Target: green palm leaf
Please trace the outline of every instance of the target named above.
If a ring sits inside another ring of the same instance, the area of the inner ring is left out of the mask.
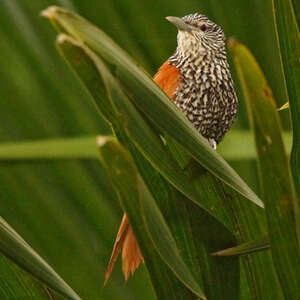
[[[290,169],[284,147],[282,138],[278,112],[275,105],[271,90],[268,86],[263,74],[254,58],[246,47],[234,41],[231,41],[231,48],[233,52],[235,64],[241,81],[247,102],[251,124],[254,131],[259,164],[259,170],[263,192],[263,196],[266,206],[266,214],[268,222],[268,228],[270,239],[270,244],[276,270],[280,280],[286,299],[293,299],[299,294],[300,290],[299,284],[300,276],[300,251],[297,236],[297,229],[296,225],[299,214],[299,210]]]
[[[49,286],[60,293],[66,296],[70,299],[77,300],[81,299],[61,278],[30,246],[13,230],[5,220],[0,217],[0,250],[7,256],[24,269]]]

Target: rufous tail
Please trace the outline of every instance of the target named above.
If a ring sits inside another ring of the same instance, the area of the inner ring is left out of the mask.
[[[141,262],[144,262],[144,260],[135,237],[131,226],[125,213],[124,215],[117,235],[114,245],[113,249],[107,269],[104,284],[105,286],[110,276],[118,256],[122,249],[122,267],[125,279],[128,280],[130,273],[133,274]]]

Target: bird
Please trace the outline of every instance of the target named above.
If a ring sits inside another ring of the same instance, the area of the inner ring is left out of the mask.
[[[204,15],[194,12],[181,18],[172,16],[166,17],[168,21],[176,26],[178,30],[177,39],[177,48],[173,54],[158,70],[153,79],[159,87],[163,90],[203,137],[207,140],[214,150],[235,121],[237,113],[238,100],[235,92],[234,85],[227,60],[225,35],[221,27],[210,20]],[[144,259],[141,252],[125,212],[114,245],[111,257],[107,268],[104,285],[107,283],[118,256],[122,250],[122,267],[125,279],[128,280],[130,274],[134,273],[137,268]]]

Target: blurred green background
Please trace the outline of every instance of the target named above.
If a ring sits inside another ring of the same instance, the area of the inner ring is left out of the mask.
[[[196,12],[202,13],[223,27],[227,37],[233,36],[250,48],[261,66],[273,91],[278,107],[288,101],[284,89],[277,46],[275,40],[271,1],[221,0],[174,0],[154,1],[138,0],[62,0],[58,1],[42,0],[1,0],[0,5],[0,95],[1,99],[0,120],[0,142],[18,142],[63,137],[93,136],[110,133],[109,129],[99,117],[87,93],[55,49],[54,43],[56,34],[48,22],[39,16],[40,11],[50,5],[60,5],[77,12],[104,30],[142,66],[151,74],[171,55],[176,46],[176,29],[165,20],[167,15],[181,16]],[[0,213],[54,268],[84,299],[155,299],[144,265],[126,285],[122,277],[120,263],[116,267],[109,285],[103,289],[104,272],[122,214],[113,192],[99,163],[95,160],[80,160],[54,161],[41,160],[37,161],[1,162],[0,171],[1,202]],[[224,141],[226,153],[248,146],[250,135],[245,133],[248,127],[245,104],[236,79],[235,80],[240,102],[238,120]],[[230,163],[259,194],[256,171],[256,164],[253,158],[237,159],[231,156]],[[281,114],[284,129],[289,129],[289,112],[284,110]],[[0,259],[0,268],[5,269],[9,263],[4,257]],[[235,79],[235,72],[231,63],[232,71]]]

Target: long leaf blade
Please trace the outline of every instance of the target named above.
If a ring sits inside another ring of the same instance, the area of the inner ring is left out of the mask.
[[[24,269],[53,289],[64,295],[70,299],[77,300],[81,299],[45,261],[22,239],[10,226],[5,220],[0,217],[0,250],[7,256]]]
[[[212,253],[213,256],[237,256],[249,254],[255,252],[262,251],[270,248],[269,238],[266,235],[265,237],[244,243],[237,246],[222,250]]]
[[[289,102],[293,128],[293,143],[291,155],[291,167],[294,178],[295,187],[299,198],[300,192],[300,126],[300,78],[300,45],[299,18],[299,1],[293,3],[293,0],[272,0],[274,22],[276,31],[277,39],[280,50],[283,70],[285,77],[285,81],[289,98]],[[300,223],[299,228],[298,237],[300,240]],[[296,6],[298,9],[298,16],[296,16]],[[300,215],[298,217],[300,220]]]
[[[232,40],[230,46],[233,52],[234,60],[247,102],[249,116],[254,133],[259,164],[259,171],[262,184],[263,196],[266,206],[266,213],[272,254],[275,264],[275,268],[280,279],[282,288],[287,299],[293,299],[299,295],[300,289],[299,283],[300,279],[300,250],[297,238],[296,219],[299,214],[292,178],[282,139],[280,122],[274,99],[261,70],[255,59],[246,47]]]
[[[168,226],[165,221],[159,209],[156,205],[149,191],[142,180],[143,179],[138,178],[138,186],[142,211],[145,223],[149,234],[158,252],[164,260],[169,266],[180,280],[182,280],[184,284],[202,299],[207,299],[201,290],[187,267],[180,257],[175,241]],[[153,219],[157,223],[153,227]]]
[[[97,157],[96,136],[81,136],[83,137],[56,139],[46,139],[34,141],[28,141],[9,143],[5,143],[0,144],[0,160],[39,160],[76,159],[96,159]]]
[[[102,139],[99,145],[99,150],[101,155],[102,161],[106,167],[111,177],[112,181],[120,195],[120,201],[123,202],[125,207],[129,205],[125,202],[133,202],[135,198],[142,206],[142,212],[144,215],[146,222],[146,227],[151,238],[159,253],[163,259],[180,280],[196,295],[202,299],[206,299],[206,298],[187,267],[180,257],[174,240],[165,222],[150,193],[139,176],[133,160],[128,152],[119,144],[112,140]],[[164,238],[160,239],[160,234],[162,234]]]
[[[57,139],[44,139],[32,141],[28,140],[18,142],[0,143],[0,160],[4,161],[13,160],[27,160],[31,161],[36,160],[50,160],[87,159],[98,159],[98,154],[96,144],[97,136],[80,136],[80,137]],[[251,132],[247,130],[235,130],[230,133],[218,148],[218,152],[226,159],[231,161],[238,160],[250,160],[256,158],[255,147]],[[292,144],[292,135],[288,132],[283,132],[283,139],[289,154]]]

